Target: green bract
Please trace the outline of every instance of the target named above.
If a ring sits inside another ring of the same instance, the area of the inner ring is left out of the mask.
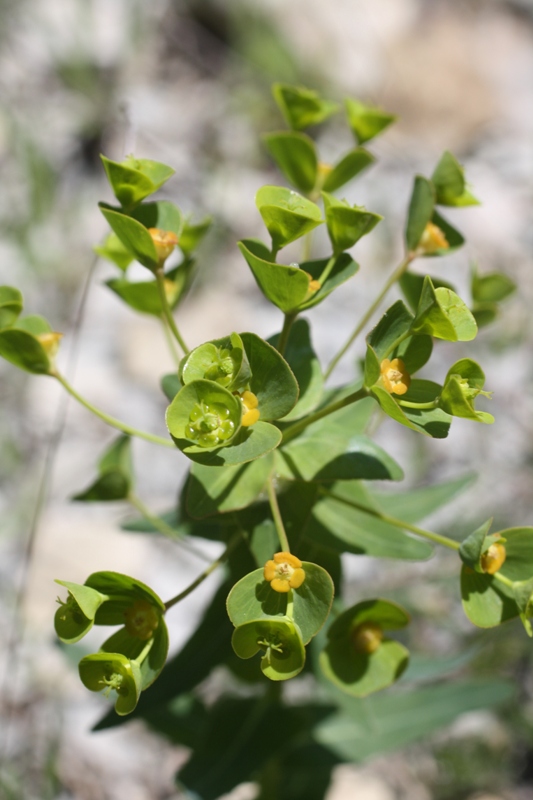
[[[290,128],[300,130],[322,122],[338,110],[338,105],[329,101],[322,99],[317,92],[298,86],[277,83],[272,86],[273,96]]]
[[[263,654],[261,660],[261,669],[264,675],[271,680],[278,681],[293,678],[303,669],[305,662],[305,651],[300,632],[292,620],[287,617],[273,620],[254,620],[241,625],[235,629],[232,638],[232,645],[235,652],[240,658],[247,659],[252,657],[259,652]]]
[[[270,234],[272,241],[272,247],[275,252],[309,232],[323,222],[321,213],[318,206],[292,190],[281,187],[265,186],[256,193],[256,205]]]
[[[281,131],[264,135],[263,140],[268,150],[286,179],[302,192],[310,193],[315,186],[317,179],[318,161],[315,146],[312,140],[305,134],[294,131]]]
[[[408,213],[405,235],[407,247],[408,251],[416,251],[427,224],[431,221],[434,212],[435,196],[435,191],[431,182],[422,176],[418,175],[415,178]]]
[[[74,643],[78,641],[93,627],[96,613],[99,608],[109,597],[87,586],[59,580],[55,582],[68,589],[68,596],[65,602],[58,600],[60,606],[55,613],[54,626],[58,636],[64,643]]]
[[[464,175],[464,169],[450,152],[446,151],[441,158],[432,176],[432,182],[436,191],[436,203],[448,206],[459,206],[478,205],[479,201],[467,190]]]
[[[154,243],[146,227],[140,222],[119,210],[100,202],[99,206],[102,213],[112,229],[129,253],[140,263],[152,271],[158,270],[159,262]]]
[[[115,233],[111,232],[106,237],[103,243],[98,246],[94,246],[93,250],[102,257],[112,262],[124,272],[133,260],[133,256]]]
[[[375,157],[365,149],[361,147],[357,147],[350,151],[327,172],[322,187],[326,192],[333,192],[348,182],[375,161]]]
[[[227,446],[236,436],[240,428],[242,412],[240,399],[214,381],[208,380],[195,380],[182,387],[167,410],[166,418],[169,431],[181,450],[187,454],[201,452]]]
[[[161,300],[156,280],[133,282],[123,277],[106,281],[106,285],[131,308],[137,311],[159,317],[163,314]],[[188,289],[192,276],[195,263],[193,259],[186,258],[182,263],[165,274],[164,279],[165,292],[169,306],[172,310],[176,307]]]
[[[0,329],[9,327],[15,323],[23,308],[23,300],[21,292],[15,288],[8,286],[0,286]]]
[[[36,374],[48,374],[53,366],[53,355],[57,345],[59,335],[54,333],[50,325],[44,318],[37,315],[32,315],[17,320],[14,326],[0,330],[0,356],[25,371]],[[48,334],[50,337],[51,350],[47,346]]]
[[[415,333],[425,333],[435,337],[449,341],[469,341],[475,338],[477,331],[477,327],[474,317],[460,297],[454,292],[446,288],[439,288],[435,289],[430,278],[426,276],[417,310],[411,329]]]
[[[346,102],[346,111],[349,125],[358,143],[362,144],[374,138],[397,119],[396,115],[391,114],[383,110],[378,107],[367,105],[355,99],[348,99]]]
[[[338,254],[350,248],[363,236],[369,233],[384,218],[380,215],[367,211],[364,207],[352,206],[345,200],[338,200],[323,190],[322,194],[324,201],[326,221],[329,236],[335,253]]]
[[[129,156],[121,162],[112,161],[102,155],[101,157],[103,165],[115,196],[122,206],[129,209],[135,206],[159,188],[174,174],[175,170],[162,163],[145,159],[139,159]]]
[[[251,378],[251,370],[241,337],[233,332],[230,336],[208,342],[196,348],[183,359],[180,365],[179,377],[184,386],[194,380],[203,379],[212,380],[231,391],[242,392],[247,388]]]
[[[474,400],[480,394],[490,398],[492,393],[482,391],[485,381],[484,372],[476,362],[470,359],[461,359],[450,368],[446,377],[438,405],[445,411],[453,416],[462,417],[489,424],[494,423],[494,417],[487,412],[477,411],[474,407]]]
[[[141,691],[141,678],[139,664],[118,653],[97,653],[84,657],[79,664],[79,673],[82,682],[89,690],[97,692],[104,690],[107,696],[113,689],[117,695],[115,710],[121,716],[131,713],[136,707]]]
[[[179,239],[179,247],[185,255],[188,255],[197,249],[197,248],[213,223],[211,217],[207,217],[197,223],[191,223],[188,218],[184,219]]]
[[[129,436],[120,436],[106,452],[98,464],[99,477],[90,487],[83,492],[76,495],[71,499],[81,501],[113,501],[127,499],[133,484],[133,474],[131,456],[131,444]]]
[[[386,687],[398,680],[408,665],[409,654],[406,648],[398,642],[386,638],[380,639],[384,631],[404,628],[409,622],[409,615],[398,605],[380,599],[364,601],[352,607],[336,618],[328,630],[328,643],[325,649],[320,655],[320,666],[326,677],[347,693],[357,697],[363,697]],[[366,630],[376,639],[369,646],[376,649],[365,652],[363,636]]]

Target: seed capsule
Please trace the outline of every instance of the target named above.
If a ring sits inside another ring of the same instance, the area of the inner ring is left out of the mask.
[[[366,622],[356,627],[352,634],[352,640],[355,648],[358,652],[370,655],[379,648],[383,639],[383,630],[377,623],[371,622]]]

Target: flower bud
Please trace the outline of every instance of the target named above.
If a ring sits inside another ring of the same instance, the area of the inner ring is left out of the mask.
[[[187,438],[194,440],[200,447],[212,447],[229,439],[235,433],[235,424],[230,418],[231,411],[220,403],[208,403],[204,400],[194,405],[189,416],[189,422],[185,431]]]
[[[171,254],[178,243],[178,236],[173,232],[155,228],[149,228],[148,231],[154,244],[160,266],[163,265],[166,260]]]
[[[480,565],[483,572],[490,575],[493,575],[499,571],[506,559],[506,550],[504,545],[498,542],[491,545],[486,552],[482,554],[480,561]]]
[[[53,332],[48,332],[46,333],[42,333],[36,336],[37,339],[51,360],[53,360],[58,352],[60,341],[63,336],[63,333]]]
[[[243,408],[243,414],[241,422],[242,426],[249,427],[255,424],[260,419],[260,412],[258,408],[258,399],[256,395],[250,391],[245,391],[240,396]]]
[[[383,637],[383,630],[377,623],[371,622],[366,622],[356,627],[352,634],[352,641],[356,650],[361,653],[369,655],[375,652],[381,644]]]
[[[441,249],[448,249],[450,245],[449,244],[442,229],[433,223],[428,221],[417,248],[425,254],[431,254]]]

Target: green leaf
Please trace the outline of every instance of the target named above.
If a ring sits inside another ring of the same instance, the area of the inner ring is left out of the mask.
[[[133,282],[123,278],[106,280],[106,285],[128,305],[137,311],[159,317],[163,314],[159,292],[156,280],[137,282]],[[169,305],[173,310],[185,294],[190,282],[195,261],[187,259],[177,267],[165,274],[165,288]]]
[[[517,290],[515,282],[506,275],[498,272],[479,275],[477,268],[474,267],[471,278],[471,289],[473,300],[480,304],[501,302]]]
[[[456,293],[446,288],[434,288],[430,278],[426,275],[419,304],[412,327],[413,333],[425,333],[435,337],[449,341],[469,341],[475,338],[477,331],[475,320],[466,305]]]
[[[317,178],[318,162],[314,143],[307,135],[293,131],[272,132],[263,136],[263,140],[269,152],[283,174],[296,188],[305,193],[310,193],[314,188]]]
[[[230,467],[207,467],[196,463],[192,465],[187,487],[186,501],[188,513],[195,519],[200,519],[214,514],[232,511],[246,507],[252,503],[263,490],[273,466],[273,453],[246,464]]]
[[[477,572],[482,572],[480,562],[483,552],[487,549],[484,545],[490,528],[492,524],[492,518],[491,518],[467,537],[461,544],[459,551],[459,555],[464,564]]]
[[[284,418],[284,422],[297,420],[314,410],[320,401],[322,395],[324,382],[320,364],[312,345],[310,335],[310,326],[306,319],[299,319],[294,322],[290,333],[290,337],[284,352],[284,357],[293,372],[299,387],[299,396],[296,405]],[[278,342],[279,336],[275,335],[267,341],[274,346]]]
[[[410,307],[415,313],[419,304],[424,284],[425,275],[420,275],[408,271],[403,274],[399,281],[400,287]],[[429,276],[435,289],[443,287],[454,291],[454,286],[448,282],[433,276]]]
[[[368,211],[362,206],[352,206],[346,201],[337,199],[323,190],[322,195],[324,202],[326,221],[329,236],[335,253],[338,254],[352,247],[363,236],[371,232],[383,218],[381,215]]]
[[[269,186],[264,186],[256,194],[256,205],[271,236],[273,249],[278,250],[309,232],[323,222],[320,210],[316,204],[293,191],[283,187]]]
[[[261,619],[251,621],[238,626],[235,630],[232,637],[232,645],[235,652],[240,658],[247,659],[252,657],[261,651],[263,654],[261,660],[261,670],[265,676],[274,681],[287,680],[292,678],[301,672],[305,663],[305,651],[300,632],[291,619],[287,618]]]
[[[431,337],[427,335],[417,335],[404,340],[391,354],[392,359],[397,357],[403,360],[405,368],[410,375],[414,374],[424,366],[429,360],[431,356],[433,348],[433,341]]]
[[[42,317],[32,316],[17,321],[17,326],[0,330],[0,356],[16,366],[28,372],[36,374],[48,374],[52,365],[47,352],[37,337],[43,333],[51,332],[50,326]]]
[[[306,538],[337,551],[387,558],[395,558],[409,560],[423,560],[429,558],[433,551],[432,545],[406,534],[399,528],[383,521],[355,506],[351,503],[374,510],[379,510],[368,491],[360,482],[337,482],[328,490],[328,494],[321,497],[314,507],[308,524],[304,531]]]
[[[439,248],[423,253],[424,257],[432,257],[445,256],[458,249],[463,245],[465,240],[461,233],[446,220],[435,210],[430,221],[439,228],[444,234],[449,247]]]
[[[374,697],[371,702],[349,698],[339,693],[339,702],[342,697],[342,711],[329,717],[314,729],[314,738],[345,760],[359,762],[375,755],[395,750],[419,739],[426,738],[435,731],[453,722],[457,716],[466,712],[491,707],[509,701],[514,691],[512,683],[501,681],[478,681],[472,680],[459,683],[443,684],[398,694],[385,694]]]
[[[390,351],[391,346],[395,343],[397,339],[405,334],[410,330],[413,320],[413,316],[400,299],[389,308],[376,326],[371,331],[367,337],[367,342],[371,347],[380,362]]]
[[[78,501],[113,501],[126,499],[133,485],[133,475],[131,455],[131,441],[129,436],[121,435],[108,449],[100,461],[98,467],[99,478],[87,489],[71,498]]]
[[[171,402],[182,387],[182,384],[177,373],[170,373],[163,376],[162,377],[160,382],[163,392],[169,401]]]
[[[257,396],[259,403],[260,419],[264,421],[275,420],[285,417],[294,407],[298,399],[299,389],[294,374],[281,354],[273,347],[254,333],[242,333],[241,336],[248,359],[251,371],[250,389]]]
[[[101,257],[110,261],[116,265],[123,271],[125,271],[134,258],[129,250],[125,247],[119,238],[115,233],[111,232],[106,237],[102,245],[98,245],[93,247],[94,252]]]
[[[167,427],[177,445],[185,454],[200,453],[221,448],[228,445],[236,438],[241,426],[242,406],[240,399],[214,381],[206,380],[195,380],[182,387],[167,409],[166,416]]]
[[[0,329],[12,326],[15,323],[23,308],[23,298],[21,293],[16,288],[4,285],[0,287]]]
[[[156,201],[158,202],[144,203],[131,212],[130,216],[138,221],[146,228],[156,228],[175,233],[178,238],[180,237],[183,225],[183,218],[180,209],[169,201]]]
[[[494,417],[489,413],[478,411],[474,408],[474,401],[478,394],[483,394],[490,397],[489,393],[482,391],[485,381],[484,372],[476,362],[470,359],[461,359],[452,366],[448,372],[444,384],[439,403],[440,407],[448,413],[454,416],[472,419],[479,422],[490,424],[494,422]]]
[[[405,234],[407,247],[408,251],[416,251],[427,224],[432,220],[434,210],[435,196],[435,191],[431,181],[419,175],[415,177],[413,189],[410,201]]]
[[[331,578],[325,569],[316,564],[303,561],[302,566],[307,576],[301,586],[286,593],[277,592],[272,589],[270,583],[264,579],[263,568],[253,571],[240,580],[232,589],[227,598],[227,611],[233,625],[237,627],[254,620],[272,617],[286,617],[291,599],[293,604],[292,618],[300,630],[304,645],[308,643],[320,630],[328,617],[333,599],[334,588]]]
[[[284,313],[289,313],[299,308],[309,292],[309,278],[303,270],[297,266],[289,266],[277,264],[264,258],[264,245],[261,249],[254,240],[244,240],[238,243],[238,247],[246,260],[254,276],[259,287],[266,297]]]
[[[363,144],[377,136],[397,119],[396,115],[391,114],[376,106],[367,105],[355,99],[346,99],[346,110],[348,123],[355,137],[358,144]]]
[[[114,688],[113,681],[117,681],[117,697],[115,705],[116,712],[121,716],[131,713],[137,704],[141,690],[141,678],[140,669],[136,661],[131,661],[123,655],[118,653],[105,653],[101,652],[84,657],[79,664],[79,672],[81,680],[85,687],[92,691],[99,692],[108,685]]]
[[[169,642],[168,631],[164,617],[160,615],[158,624],[153,635],[153,639],[149,651],[140,664],[141,676],[141,688],[144,692],[159,676],[166,662],[168,654]],[[121,628],[110,636],[102,645],[101,650],[108,653],[120,653],[133,661],[137,661],[149,643],[129,633],[125,628]]]
[[[342,253],[336,258],[332,268],[324,281],[321,289],[312,294],[310,298],[302,302],[299,310],[307,310],[319,304],[335,289],[356,274],[359,269],[359,264],[347,253]],[[320,260],[304,262],[300,264],[300,268],[311,275],[311,279],[320,280],[323,273],[329,263],[329,259],[322,259]]]
[[[80,640],[93,626],[96,613],[99,608],[109,597],[87,586],[55,579],[55,582],[67,588],[69,593],[66,602],[62,602],[56,612],[54,619],[54,626],[59,639],[65,643],[72,644]]]
[[[125,574],[109,571],[101,571],[90,574],[84,584],[104,594],[112,599],[96,613],[96,625],[114,625],[123,623],[123,617],[119,616],[118,621],[107,621],[107,610],[111,608],[113,597],[126,598],[128,606],[137,599],[147,601],[164,613],[165,609],[164,603],[152,589],[142,582]],[[109,619],[116,619],[111,615]]]
[[[295,86],[279,83],[275,83],[272,87],[273,97],[281,111],[288,126],[294,130],[301,130],[320,123],[338,111],[338,104],[322,99],[317,92],[300,86]]]
[[[496,303],[486,303],[482,304],[474,304],[471,310],[478,328],[484,327],[494,322],[497,318],[499,314],[499,309]]]
[[[381,510],[409,523],[416,523],[424,519],[452,501],[457,495],[471,486],[476,477],[472,472],[457,479],[429,486],[424,486],[420,488],[398,492],[378,492],[373,489],[366,488],[372,499]]]
[[[337,164],[335,164],[324,180],[323,187],[324,191],[332,193],[351,180],[362,171],[375,162],[375,157],[368,151],[360,146],[348,152]]]
[[[159,188],[174,174],[175,170],[161,163],[145,159],[135,159],[132,155],[120,162],[111,161],[102,155],[101,159],[112,189],[116,197],[123,207],[130,208],[136,205]]]
[[[431,179],[435,187],[436,193],[436,202],[441,205],[450,206],[456,206],[479,205],[479,201],[474,197],[470,193],[466,188],[466,184],[464,176],[464,169],[454,156],[449,151],[445,151],[437,165]]]
[[[400,406],[389,392],[376,384],[371,390],[372,395],[378,402],[382,410],[394,420],[411,429],[434,438],[447,438],[452,418],[448,414],[438,407],[427,409],[415,409]],[[401,397],[411,402],[424,403],[433,402],[440,395],[441,387],[431,381],[419,380],[413,380],[407,393]]]
[[[204,379],[212,380],[232,392],[242,392],[247,389],[251,378],[251,369],[241,336],[235,332],[231,335],[205,343],[191,351],[181,362],[179,372],[180,381],[185,385],[195,380]]]
[[[107,205],[100,203],[99,208],[110,226],[125,247],[139,263],[154,272],[158,267],[159,262],[153,241],[145,226],[131,217]]]
[[[190,223],[188,219],[184,219],[182,230],[179,239],[179,246],[185,256],[189,256],[199,245],[208,231],[212,224],[212,217],[207,217],[197,223]]]
[[[407,626],[410,616],[399,606],[383,599],[364,601],[347,610],[334,621],[328,631],[328,644],[319,657],[320,667],[327,678],[348,694],[357,697],[362,697],[385,688],[398,680],[407,667],[409,658],[408,650],[398,642],[384,638],[374,652],[366,653],[358,649],[354,641],[358,629],[361,625],[372,623],[382,630],[398,629]]]

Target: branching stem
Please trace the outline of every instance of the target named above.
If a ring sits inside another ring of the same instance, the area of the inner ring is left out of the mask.
[[[280,511],[272,476],[270,476],[267,485],[268,497],[274,522],[282,551],[285,552],[290,553],[290,548],[287,535],[284,526]]]
[[[162,267],[155,270],[155,275],[158,287],[163,313],[171,331],[186,356],[190,352],[180,333],[173,316],[166,294],[164,282],[164,271]]]
[[[366,388],[362,388],[340,400],[333,403],[297,422],[285,429],[282,439],[282,444],[285,444],[293,438],[301,433],[307,427],[317,421],[330,414],[362,399],[368,396]]]

